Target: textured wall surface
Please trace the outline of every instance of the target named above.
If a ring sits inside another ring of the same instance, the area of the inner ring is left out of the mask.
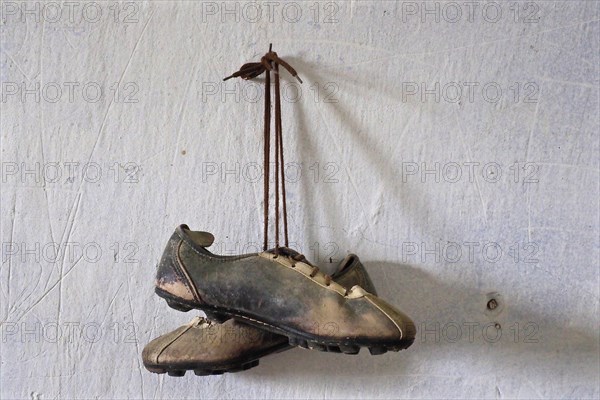
[[[599,398],[599,386],[599,4],[593,1],[425,2],[364,2],[360,1],[243,3],[237,2],[2,2],[0,25],[2,259],[0,274],[0,398],[556,398]],[[174,311],[152,293],[155,265],[170,234],[180,222],[216,234],[215,253],[251,252],[262,239],[262,183],[261,176],[262,86],[258,83],[220,79],[267,52],[269,42],[305,79],[301,87],[285,72],[283,108],[291,237],[295,247],[325,267],[352,251],[362,258],[382,296],[414,317],[419,330],[414,346],[398,354],[348,356],[296,349],[263,359],[259,367],[243,373],[201,378],[189,373],[182,379],[148,373],[141,363],[140,351],[149,340],[188,321],[194,314]],[[486,308],[493,297],[499,307]]]

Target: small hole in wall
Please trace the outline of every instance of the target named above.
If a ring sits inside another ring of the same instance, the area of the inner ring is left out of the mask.
[[[493,310],[497,308],[498,307],[498,303],[496,299],[493,298],[489,300],[487,304],[487,309],[489,310]]]
[[[504,296],[497,292],[489,292],[485,297],[484,301],[485,306],[484,313],[491,317],[494,316],[494,319],[504,311],[505,305]]]
[[[499,323],[495,323],[494,327],[498,330],[502,329],[501,328],[501,325]]]

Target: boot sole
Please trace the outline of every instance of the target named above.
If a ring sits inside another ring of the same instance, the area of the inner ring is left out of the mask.
[[[259,360],[257,359],[252,361],[243,363],[226,366],[212,367],[202,366],[185,368],[177,365],[144,365],[147,370],[153,373],[160,374],[164,374],[166,373],[170,376],[180,377],[185,376],[187,371],[192,370],[196,376],[201,376],[220,375],[226,373],[233,373],[247,370],[255,367],[259,365]]]
[[[166,300],[167,304],[172,308],[179,311],[186,312],[194,309],[198,309],[204,311],[208,318],[220,323],[232,318],[257,328],[265,330],[288,337],[289,345],[318,351],[349,354],[358,354],[362,347],[367,347],[371,355],[378,355],[383,354],[389,351],[397,352],[405,349],[411,346],[414,341],[414,336],[394,342],[388,343],[380,341],[371,342],[367,340],[342,341],[328,340],[324,340],[314,336],[310,336],[303,332],[288,330],[275,326],[267,322],[259,320],[257,317],[245,315],[235,310],[212,306],[205,304],[200,304],[189,302],[175,297],[169,293],[157,287],[154,292],[160,297]],[[414,328],[412,332],[417,332]]]
[[[185,365],[165,364],[160,365],[144,363],[145,368],[152,373],[163,374],[167,373],[170,376],[180,377],[185,375],[187,371],[193,371],[196,376],[200,376],[221,375],[225,373],[233,373],[248,370],[259,365],[259,359],[268,355],[285,351],[292,348],[289,344],[284,342],[284,343],[254,353],[250,355],[245,359],[232,361],[227,364],[212,364],[190,363]]]

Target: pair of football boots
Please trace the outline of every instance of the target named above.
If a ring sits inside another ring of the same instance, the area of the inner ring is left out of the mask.
[[[367,347],[372,355],[405,349],[413,343],[416,332],[414,324],[408,316],[378,297],[369,276],[357,256],[350,254],[341,261],[332,276],[326,275],[296,251],[283,247],[258,253],[230,256],[215,255],[206,249],[215,241],[213,235],[206,232],[191,231],[186,225],[180,225],[170,239],[159,263],[156,280],[156,294],[165,299],[170,307],[180,311],[201,310],[206,314],[206,318],[197,317],[187,324],[150,342],[143,350],[143,363],[150,372],[181,376],[188,370],[193,370],[196,375],[208,375],[245,370],[257,365],[262,356],[296,347],[347,354],[357,354],[361,347]]]

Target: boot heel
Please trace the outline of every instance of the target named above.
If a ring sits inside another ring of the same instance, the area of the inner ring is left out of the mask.
[[[168,299],[167,301],[166,299],[168,306],[178,311],[186,312],[191,310],[192,308],[188,306],[177,302],[173,300]]]
[[[230,317],[224,314],[218,312],[212,311],[204,311],[208,320],[214,321],[218,323],[222,323],[230,319]]]

